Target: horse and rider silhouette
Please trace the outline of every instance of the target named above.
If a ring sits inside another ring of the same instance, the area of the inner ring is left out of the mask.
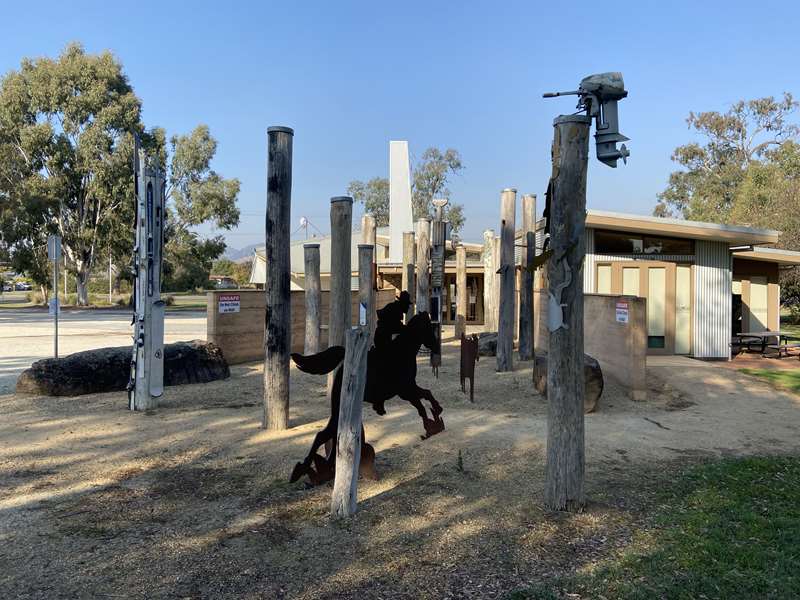
[[[442,408],[429,390],[416,385],[417,364],[416,357],[422,345],[438,353],[437,340],[434,328],[427,312],[417,313],[404,326],[402,321],[410,306],[410,295],[404,290],[398,299],[377,311],[378,318],[373,347],[368,351],[367,374],[363,401],[370,404],[379,415],[386,414],[384,403],[396,395],[414,406],[422,419],[425,432],[424,439],[443,431]],[[345,348],[341,346],[331,346],[326,350],[313,355],[291,354],[292,359],[301,371],[313,374],[326,374],[336,370],[331,395],[331,413],[328,423],[315,437],[309,453],[303,462],[297,462],[289,480],[293,482],[308,474],[311,483],[317,485],[333,478],[335,465],[335,446],[337,437]],[[365,440],[362,426],[362,475],[376,479],[374,469],[374,450]],[[325,458],[316,452],[322,445],[326,445],[327,451]],[[422,400],[426,400],[430,405],[430,418]]]

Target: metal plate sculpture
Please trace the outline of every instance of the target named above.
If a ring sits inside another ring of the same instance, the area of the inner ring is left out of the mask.
[[[417,364],[416,356],[423,345],[431,349],[438,347],[434,329],[428,314],[424,312],[416,315],[404,326],[400,325],[398,335],[370,349],[367,361],[367,376],[364,398],[380,416],[386,414],[384,403],[397,395],[414,406],[422,419],[425,432],[424,439],[443,431],[445,427],[441,414],[443,410],[430,391],[416,385]],[[322,352],[307,356],[292,354],[292,359],[301,371],[313,374],[326,374],[336,370],[331,396],[331,413],[328,423],[315,437],[309,453],[303,462],[297,462],[289,480],[295,482],[306,474],[314,486],[333,479],[335,471],[335,445],[337,437],[342,378],[342,364],[346,350],[341,346],[333,346]],[[403,308],[406,299],[402,297],[385,308],[394,307],[385,313],[379,311],[375,340],[386,340],[381,327],[398,327],[389,316],[406,314]],[[360,474],[368,478],[377,478],[374,466],[374,448],[365,442],[362,427],[362,448]],[[430,403],[430,416],[422,402],[423,398]],[[324,457],[318,451],[324,444],[327,449]]]

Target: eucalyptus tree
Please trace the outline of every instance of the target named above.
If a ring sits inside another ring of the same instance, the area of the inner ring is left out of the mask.
[[[186,136],[172,136],[168,148],[164,131],[157,128],[147,132],[141,120],[141,104],[119,62],[110,52],[88,55],[79,44],[71,44],[56,58],[23,59],[19,70],[9,71],[0,82],[0,162],[9,161],[9,165],[1,167],[4,239],[15,256],[41,255],[41,239],[25,237],[31,232],[61,234],[64,253],[77,278],[78,303],[88,303],[87,285],[97,253],[110,250],[113,256],[124,257],[133,241],[134,196],[132,180],[133,136],[139,134],[146,149],[157,154],[161,165],[168,169],[169,193],[168,217],[175,232],[188,232],[192,226],[211,221],[223,230],[238,225],[239,213],[235,205],[240,183],[235,179],[224,179],[209,167],[217,144],[204,124]],[[174,236],[194,240],[192,235]],[[8,210],[17,212],[10,220]]]

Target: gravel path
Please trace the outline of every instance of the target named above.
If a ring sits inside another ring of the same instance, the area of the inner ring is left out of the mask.
[[[433,379],[422,358],[419,382],[443,402],[446,431],[424,442],[417,412],[397,399],[389,401],[385,418],[365,410],[367,438],[376,448],[380,481],[360,483],[359,512],[354,520],[329,522],[330,487],[287,483],[292,466],[302,458],[327,415],[323,378],[292,371],[292,429],[274,434],[259,429],[260,366],[236,366],[229,381],[167,389],[164,406],[151,414],[129,414],[123,393],[64,398],[0,396],[0,588],[5,598],[493,598],[553,575],[588,568],[626,545],[634,529],[644,526],[652,491],[663,485],[676,465],[714,455],[799,452],[800,400],[747,377],[690,360],[651,365],[651,395],[647,402],[634,403],[609,381],[599,412],[586,417],[588,508],[583,514],[549,514],[541,505],[546,405],[532,390],[530,363],[522,363],[514,373],[495,374],[493,358],[479,361],[474,406],[459,390],[456,346],[448,344],[439,380]]]

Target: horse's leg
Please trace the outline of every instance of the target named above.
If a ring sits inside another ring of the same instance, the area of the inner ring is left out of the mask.
[[[316,434],[309,453],[303,462],[298,462],[295,467],[290,478],[290,482],[295,482],[301,477],[309,472],[314,458],[317,454],[317,450],[325,443],[333,438],[336,431],[336,423],[332,418],[325,427]]]
[[[427,400],[431,405],[431,409],[434,419],[438,418],[443,411],[442,407],[436,400],[430,391],[430,390],[422,388],[414,384],[415,392],[418,398],[423,398]]]
[[[403,390],[398,394],[400,398],[407,401],[417,409],[418,413],[422,419],[426,434],[423,438],[424,439],[444,430],[444,424],[442,419],[438,415],[442,412],[442,408],[435,400],[430,392],[413,384],[412,386]],[[435,408],[430,409],[434,418],[429,418],[427,412],[421,400],[423,397],[435,404],[439,412],[435,413]]]
[[[298,462],[293,470],[290,478],[290,482],[295,482],[303,475],[309,473],[313,461],[319,447],[331,440],[335,441],[338,430],[338,425],[340,398],[342,381],[342,370],[340,366],[335,372],[334,381],[331,397],[331,415],[328,422],[324,428],[316,434],[310,451],[306,458],[302,463]]]

